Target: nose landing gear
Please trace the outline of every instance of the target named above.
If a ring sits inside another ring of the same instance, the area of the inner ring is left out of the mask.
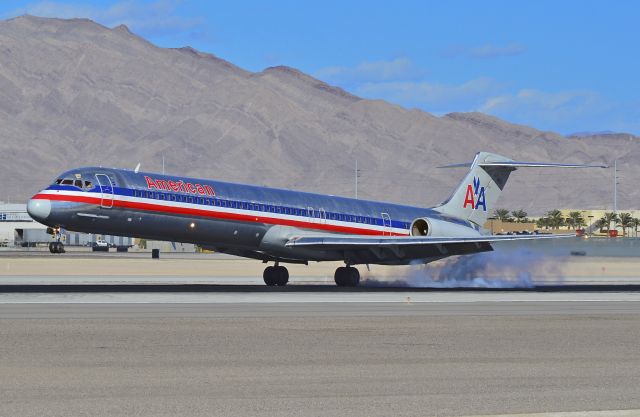
[[[287,268],[277,264],[274,266],[269,266],[264,270],[263,277],[264,281],[267,286],[284,286],[288,284],[289,274]]]
[[[56,254],[61,254],[66,252],[64,248],[64,244],[61,242],[57,241],[55,242],[50,242],[49,245],[49,249],[51,253]]]
[[[49,243],[49,251],[53,254],[60,254],[65,253],[64,244],[60,241],[61,237],[60,228],[58,227],[52,227],[47,228],[47,233],[51,234],[56,241]]]
[[[359,271],[356,268],[349,266],[345,267],[340,267],[336,269],[334,277],[335,283],[340,287],[355,287],[359,285],[360,277]]]

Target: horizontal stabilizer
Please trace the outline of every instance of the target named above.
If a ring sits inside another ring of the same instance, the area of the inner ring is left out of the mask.
[[[511,161],[501,161],[499,162],[489,162],[479,163],[478,166],[484,167],[488,167],[492,166],[497,167],[514,167],[512,168],[530,167],[545,168],[543,167],[554,168],[609,168],[609,165],[599,165],[570,164],[550,163],[531,162]],[[467,163],[463,163],[440,166],[436,168],[470,168],[474,162],[469,162]]]
[[[535,167],[564,168],[608,168],[608,165],[595,165],[573,164],[547,163],[531,162],[510,161],[508,162],[488,162],[480,163],[479,166],[484,167],[488,167],[492,166],[497,167],[512,167],[516,168],[525,167]]]

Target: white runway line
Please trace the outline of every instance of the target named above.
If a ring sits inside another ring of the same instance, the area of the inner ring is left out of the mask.
[[[243,285],[264,285],[263,277],[249,276],[191,276],[169,275],[164,276],[154,275],[147,276],[139,275],[95,275],[91,276],[83,275],[76,276],[62,275],[5,275],[0,277],[0,285],[71,285],[98,284],[111,285],[134,284],[160,284],[164,285],[179,284]],[[560,282],[544,280],[534,280],[533,284],[542,286],[550,284],[555,285],[631,285],[640,284],[640,279],[633,277],[566,277]],[[333,277],[318,276],[291,277],[289,283],[293,285],[334,285]],[[367,287],[366,280],[362,286]],[[411,287],[407,287],[407,291],[411,291]]]
[[[113,303],[132,304],[162,303],[167,304],[211,303],[228,304],[310,303],[403,303],[408,305],[418,303],[517,303],[521,302],[546,303],[610,302],[640,302],[640,293],[492,293],[480,292],[448,293],[444,292],[426,293],[406,291],[406,292],[372,293],[315,293],[311,292],[291,293],[244,293],[238,292],[194,293],[8,293],[0,294],[0,304],[39,304],[44,303],[63,304],[94,303],[109,304]]]
[[[617,410],[595,411],[565,412],[534,413],[522,414],[510,414],[488,415],[465,416],[468,417],[640,417],[640,410],[636,409],[637,410]]]

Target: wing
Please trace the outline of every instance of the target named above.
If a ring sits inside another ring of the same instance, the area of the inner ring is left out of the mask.
[[[551,239],[575,237],[575,234],[541,234],[539,235],[497,235],[470,237],[378,237],[374,238],[366,236],[309,236],[295,237],[290,240],[284,245],[288,247],[298,247],[302,246],[312,248],[338,249],[343,248],[345,249],[357,247],[390,247],[394,246],[409,247],[426,247],[434,245],[450,245],[472,243],[488,243],[502,241],[529,240]]]
[[[575,234],[546,234],[544,235],[515,235],[460,237],[386,237],[350,236],[304,236],[291,238],[284,246],[291,248],[339,252],[344,254],[345,259],[350,259],[355,263],[376,263],[405,264],[415,260],[431,260],[453,255],[460,255],[494,250],[490,244],[494,242],[528,240],[553,239],[575,237]]]

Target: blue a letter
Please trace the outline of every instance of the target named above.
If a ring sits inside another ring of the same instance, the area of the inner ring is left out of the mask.
[[[483,211],[487,211],[485,199],[485,187],[480,187],[479,195],[475,207],[476,211],[481,205],[483,207]]]

